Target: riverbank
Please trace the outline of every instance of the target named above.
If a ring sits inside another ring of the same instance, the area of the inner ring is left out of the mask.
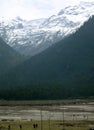
[[[48,101],[0,101],[0,118],[1,122],[3,120],[28,120],[26,121],[35,120],[41,120],[41,116],[43,120],[48,120],[50,118],[52,120],[62,120],[64,117],[64,120],[82,120],[86,120],[91,121],[89,120],[94,120],[94,101],[92,100],[81,100],[78,99],[74,100],[62,100],[56,101],[58,100],[50,101],[52,100]]]

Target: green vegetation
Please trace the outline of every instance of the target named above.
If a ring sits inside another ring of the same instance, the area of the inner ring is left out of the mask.
[[[90,125],[94,125],[94,122],[92,121],[64,121],[64,123],[62,123],[62,121],[51,120],[49,123],[49,120],[43,121],[42,122],[42,128],[41,125],[41,121],[31,120],[33,121],[1,121],[0,123],[0,127],[5,128],[7,129],[10,124],[10,130],[21,130],[20,126],[21,124],[22,130],[64,130],[62,129],[69,130],[89,130],[90,126]],[[32,125],[37,123],[38,125],[38,127],[36,128],[32,127],[34,126]],[[2,128],[1,130],[3,130]]]
[[[20,86],[16,87],[15,86],[13,87],[4,87],[0,88],[0,99],[11,100],[52,100],[69,99],[73,99],[71,98],[78,99],[76,98],[84,99],[93,98],[94,100],[94,87],[88,86],[80,86],[82,85],[74,87],[72,86],[68,87],[66,86],[64,87],[61,85],[62,86],[58,85],[53,84],[52,87],[50,83],[50,85],[41,85],[37,84],[39,85],[28,86],[24,87],[25,86],[21,87],[18,87]],[[89,91],[85,91],[85,89],[87,90]]]
[[[8,71],[14,67],[21,63],[25,60],[25,57],[20,55],[20,54],[15,51],[14,49],[9,46],[7,46],[9,45],[5,43],[1,37],[0,38],[0,75],[1,77],[0,78],[2,78],[2,74],[3,75]]]
[[[15,99],[19,100],[44,99],[55,99],[76,98],[86,98],[94,96],[94,17],[92,17],[89,21],[84,24],[77,32],[59,42],[38,55],[34,56],[22,64],[21,64],[14,69],[13,69],[7,74],[0,78],[0,98],[3,99]]]

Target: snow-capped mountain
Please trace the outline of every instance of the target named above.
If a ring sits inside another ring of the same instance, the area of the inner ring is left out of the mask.
[[[40,19],[28,21],[24,20],[19,17],[15,18],[17,19],[13,19],[10,21],[1,21],[0,26],[0,31],[1,35],[5,41],[7,41],[8,44],[21,53],[27,55],[34,55],[42,51],[54,43],[60,40],[66,36],[74,32],[87,20],[94,14],[94,2],[82,2],[78,5],[73,6],[69,6],[63,9],[56,15],[51,16],[50,18]]]

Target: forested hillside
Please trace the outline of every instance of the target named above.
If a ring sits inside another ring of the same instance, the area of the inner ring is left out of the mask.
[[[6,87],[10,93],[10,87],[14,90],[12,94],[13,94],[13,98],[22,99],[24,98],[29,99],[60,99],[64,98],[85,97],[90,97],[94,95],[94,17],[92,17],[89,21],[84,24],[77,32],[68,37],[67,37],[58,43],[49,48],[45,51],[38,55],[33,57],[27,61],[20,65],[9,73],[9,74],[2,78],[1,87],[2,85]]]

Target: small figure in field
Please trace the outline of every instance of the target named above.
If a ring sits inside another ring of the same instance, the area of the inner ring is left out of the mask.
[[[22,125],[18,126],[20,127],[20,130],[22,129]]]
[[[10,125],[8,125],[8,130],[10,130]]]
[[[37,127],[35,126],[37,125],[33,124],[33,128]]]
[[[36,124],[36,129],[38,126],[38,124]]]
[[[37,122],[36,125],[34,122],[33,127],[33,128],[37,128],[38,126]]]

